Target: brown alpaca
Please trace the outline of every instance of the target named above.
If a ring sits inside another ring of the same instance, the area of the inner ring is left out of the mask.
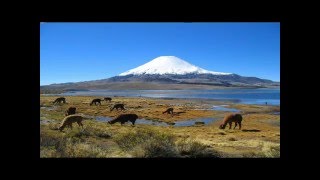
[[[135,123],[136,119],[138,119],[138,116],[135,114],[124,114],[120,115],[114,119],[107,122],[110,124],[113,124],[117,122],[120,122],[122,126],[125,122],[126,122],[130,121],[132,124],[133,126]]]
[[[93,99],[90,104],[90,106],[94,103],[96,106],[98,102],[101,106],[101,99]]]
[[[60,102],[66,103],[66,99],[64,97],[61,97],[57,98],[54,102],[53,100],[53,104],[62,103]]]
[[[63,120],[61,125],[58,129],[61,131],[67,126],[72,129],[72,124],[76,122],[77,122],[79,126],[83,127],[83,124],[80,122],[83,121],[84,118],[82,116],[78,115],[70,115],[66,117]]]
[[[225,129],[226,125],[229,124],[229,129],[231,129],[232,123],[233,122],[235,122],[234,130],[236,127],[238,123],[239,125],[239,129],[241,129],[241,127],[242,115],[240,114],[229,114],[225,116],[222,123],[219,127],[221,129]]]
[[[112,98],[108,97],[106,97],[105,96],[104,101],[108,101],[111,102]]]
[[[163,112],[163,114],[166,113],[171,114],[172,117],[173,115],[173,108],[168,108],[167,110]]]
[[[76,114],[76,107],[69,107],[65,112],[65,116],[72,115],[72,114]]]
[[[112,110],[116,108],[118,111],[119,107],[121,110],[125,110],[124,105],[125,104],[115,104],[110,110],[110,111],[114,111]]]

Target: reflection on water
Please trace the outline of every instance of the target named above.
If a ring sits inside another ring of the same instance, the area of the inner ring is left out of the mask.
[[[176,127],[191,126],[195,125],[196,122],[204,122],[205,126],[206,125],[210,124],[216,120],[218,119],[216,118],[200,118],[191,120],[180,121],[176,122],[174,126]]]

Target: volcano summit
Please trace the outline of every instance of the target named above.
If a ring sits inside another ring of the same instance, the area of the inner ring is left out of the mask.
[[[159,75],[170,74],[182,75],[189,74],[204,74],[225,75],[229,75],[232,73],[226,73],[210,71],[201,68],[191,64],[177,57],[173,56],[161,56],[157,58],[156,58],[145,64],[120,74],[120,76],[130,75],[130,74],[134,75],[149,74],[161,74]]]

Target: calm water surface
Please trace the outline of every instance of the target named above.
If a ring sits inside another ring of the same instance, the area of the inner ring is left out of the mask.
[[[106,96],[115,97],[119,96],[138,97],[164,98],[178,98],[187,99],[191,98],[204,99],[212,99],[217,100],[230,101],[235,103],[250,104],[264,104],[267,102],[268,105],[280,105],[280,89],[272,89],[263,88],[259,89],[230,89],[208,90],[100,90],[78,91],[66,92],[59,95],[70,96]]]

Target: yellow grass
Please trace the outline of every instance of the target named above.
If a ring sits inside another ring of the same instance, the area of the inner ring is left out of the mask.
[[[169,100],[145,98],[140,98],[118,97],[113,98],[111,103],[103,101],[101,106],[88,106],[93,98],[102,98],[104,97],[72,96],[66,97],[67,104],[60,105],[56,105],[56,109],[50,111],[46,109],[40,109],[40,114],[45,114],[48,119],[56,120],[55,123],[42,124],[40,130],[43,136],[53,136],[53,138],[58,138],[69,137],[67,132],[58,132],[53,126],[63,119],[65,110],[70,106],[75,106],[78,112],[86,115],[114,117],[120,114],[127,113],[136,113],[141,118],[161,121],[166,122],[172,122],[205,117],[216,117],[220,120],[206,126],[178,127],[164,127],[149,125],[127,125],[122,126],[118,124],[110,125],[106,123],[92,120],[85,120],[83,123],[89,135],[87,136],[80,134],[82,141],[78,144],[72,146],[68,146],[71,155],[104,157],[135,157],[139,156],[138,148],[131,152],[124,151],[119,148],[114,138],[122,134],[130,132],[135,132],[141,129],[145,129],[170,134],[178,139],[192,139],[205,145],[210,149],[218,151],[226,157],[278,157],[277,151],[280,147],[280,116],[269,114],[272,111],[280,111],[280,107],[234,104],[223,102],[200,101],[180,100]],[[242,111],[251,113],[243,116],[242,126],[242,130],[234,129],[229,130],[228,124],[224,131],[218,128],[226,112],[209,110],[200,110],[213,105],[224,104],[230,105],[230,108],[236,108]],[[40,101],[40,106],[53,106],[50,102],[54,101],[57,97],[41,96]],[[52,157],[57,156],[52,149],[42,147],[42,152],[41,157]],[[125,104],[126,111],[119,111],[115,110],[111,112],[110,109],[115,103],[121,103]],[[176,114],[172,117],[168,114],[161,114],[169,107],[173,107]],[[74,127],[75,131],[79,129],[75,123]]]

